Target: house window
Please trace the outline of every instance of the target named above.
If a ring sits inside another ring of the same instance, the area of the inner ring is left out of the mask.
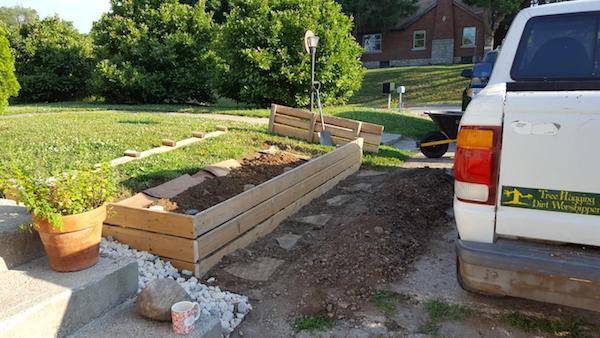
[[[424,30],[418,30],[413,32],[413,50],[422,50],[426,49],[426,31]]]
[[[462,47],[467,48],[471,48],[475,47],[476,41],[476,27],[464,27],[463,29],[462,42]]]
[[[382,50],[382,34],[367,34],[363,36],[363,42],[364,52],[367,53],[380,53]]]

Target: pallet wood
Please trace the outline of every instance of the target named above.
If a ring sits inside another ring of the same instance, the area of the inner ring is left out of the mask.
[[[256,225],[292,203],[301,197],[339,174],[349,167],[361,162],[360,153],[353,153],[347,157],[331,165],[325,169],[274,196],[244,213],[230,220],[204,235],[199,237],[198,247],[199,247],[200,258],[205,257],[217,250],[225,244],[247,231]]]
[[[305,130],[288,126],[276,123],[274,123],[272,130],[275,133],[281,134],[287,136],[296,137],[294,138],[302,139],[306,140],[310,142],[311,140],[309,139],[307,130]]]
[[[193,263],[197,262],[199,258],[198,255],[197,241],[189,239],[173,236],[117,226],[104,224],[103,229],[103,236],[110,236],[120,242],[125,243],[134,249],[146,251],[157,255],[165,257]]]
[[[200,261],[200,275],[205,274],[213,267],[219,263],[224,256],[249,245],[272,232],[282,222],[287,218],[300,210],[304,206],[311,202],[314,199],[320,196],[333,188],[341,181],[359,170],[361,164],[359,163],[344,171],[333,179],[325,183],[321,186],[305,195],[284,209],[282,210],[225,246],[210,256]]]
[[[269,120],[269,132],[277,133],[282,135],[306,140],[310,142],[319,142],[319,138],[318,134],[322,129],[320,115],[293,108],[273,104],[271,108],[271,112]],[[345,144],[358,138],[363,138],[365,146],[364,150],[370,152],[378,152],[384,128],[380,125],[332,116],[324,116],[325,129],[329,131],[333,137],[332,139],[336,145]]]
[[[354,152],[361,152],[362,146],[362,138],[350,143],[320,157],[306,163],[230,199],[205,210],[194,216],[194,221],[195,233],[199,236],[211,230],[257,205],[310,176],[324,169]]]
[[[172,235],[189,239],[194,239],[197,237],[194,231],[194,221],[193,216],[169,212],[153,211],[141,207],[137,207],[121,204],[112,204],[108,206],[110,211],[105,222],[106,224],[147,231]]]

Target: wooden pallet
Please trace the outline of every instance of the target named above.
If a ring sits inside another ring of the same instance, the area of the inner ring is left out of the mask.
[[[110,212],[104,226],[103,235],[110,236],[136,249],[147,251],[171,261],[175,267],[192,271],[198,276],[202,275],[221,260],[223,256],[248,245],[271,232],[283,221],[311,201],[329,190],[342,180],[357,171],[361,166],[363,139],[359,138],[349,142],[333,151],[308,162],[193,216],[169,212],[150,210],[146,208],[157,199],[141,193],[121,202],[110,205]]]
[[[312,142],[319,143],[319,133],[322,129],[320,115],[294,108],[273,104],[271,108],[271,113],[269,123],[269,132],[302,139]],[[378,153],[384,128],[383,126],[359,121],[331,116],[324,116],[325,129],[331,133],[333,142],[337,145],[342,145],[359,138],[364,138],[364,151]]]

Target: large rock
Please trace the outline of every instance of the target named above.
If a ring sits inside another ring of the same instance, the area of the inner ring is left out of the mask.
[[[177,282],[171,279],[155,279],[146,286],[138,296],[136,309],[139,314],[147,318],[160,321],[171,321],[171,306],[176,303],[182,301],[194,301],[187,293]]]

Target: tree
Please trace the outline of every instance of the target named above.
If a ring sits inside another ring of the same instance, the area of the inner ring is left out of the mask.
[[[303,40],[306,29],[313,30],[320,39],[317,55],[316,80],[321,83],[323,101],[330,103],[342,103],[348,100],[353,93],[360,88],[364,73],[361,61],[362,50],[351,34],[353,26],[352,19],[343,14],[340,4],[332,0],[238,0],[233,5],[225,23],[222,28],[219,44],[220,55],[226,63],[223,73],[219,76],[221,93],[235,100],[265,105],[273,102],[297,106],[307,105],[309,101],[310,77],[310,56],[304,49]]]
[[[9,35],[16,59],[16,73],[21,86],[21,90],[18,100],[23,101],[42,102],[63,101],[83,98],[88,95],[88,82],[93,64],[91,40],[77,31],[70,22],[63,21],[56,17],[51,17],[38,21],[34,21],[23,25],[16,31]]]
[[[213,20],[215,23],[222,24],[225,20],[225,16],[229,13],[230,7],[230,0],[206,0],[206,10],[213,13]],[[180,3],[187,4],[192,6],[197,4],[201,0],[180,0]]]
[[[354,18],[356,31],[373,28],[382,29],[387,29],[392,27],[398,22],[399,18],[405,17],[414,14],[417,9],[417,0],[378,0],[376,6],[372,0],[337,0],[342,6],[345,12]]]
[[[38,15],[36,9],[28,8],[20,6],[6,7],[2,6],[4,7],[0,7],[0,22],[3,22],[7,28],[14,28],[24,24],[30,23],[38,20]]]
[[[7,106],[8,98],[12,96],[16,96],[19,90],[19,84],[15,76],[14,58],[10,51],[9,42],[6,37],[6,32],[1,23],[0,26],[0,113]]]
[[[485,30],[485,50],[491,50],[494,43],[494,34],[506,16],[512,15],[518,12],[521,6],[523,0],[463,0],[466,4],[481,7],[484,11],[484,16],[483,18]]]
[[[183,103],[213,102],[216,98],[211,84],[218,62],[217,54],[210,49],[215,39],[216,31],[210,15],[205,10],[203,1],[193,6],[181,4],[176,0],[111,0],[112,11],[103,15],[100,21],[95,23],[92,30],[92,35],[97,48],[99,62],[94,72],[94,85],[99,95],[104,96],[108,101],[127,103],[160,103],[164,102]]]

